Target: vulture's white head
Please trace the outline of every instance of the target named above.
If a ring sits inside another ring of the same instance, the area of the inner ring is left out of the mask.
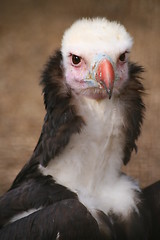
[[[116,22],[111,22],[104,18],[95,18],[93,19],[84,19],[76,21],[64,34],[62,42],[62,48],[61,48],[63,59],[63,65],[65,72],[65,77],[68,84],[76,93],[81,94],[87,97],[95,99],[102,99],[107,97],[111,98],[112,94],[117,94],[128,79],[128,56],[133,42],[131,37],[123,26]]]

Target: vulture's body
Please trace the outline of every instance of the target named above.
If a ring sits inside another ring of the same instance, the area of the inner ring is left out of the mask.
[[[136,181],[127,176],[121,172],[122,165],[128,163],[132,150],[136,148],[136,141],[140,133],[144,110],[142,96],[144,89],[140,79],[140,74],[143,70],[141,67],[129,62],[128,57],[132,44],[132,39],[123,26],[114,22],[110,22],[104,19],[96,19],[88,20],[84,19],[73,24],[71,28],[65,32],[62,42],[62,48],[49,61],[46,66],[42,77],[42,81],[46,114],[40,138],[31,158],[18,175],[8,192],[0,200],[0,239],[61,239],[76,240],[81,239],[85,240],[94,239],[130,239],[135,240],[144,239],[152,239],[152,218],[150,209],[155,200],[148,197],[150,190],[141,191]],[[160,189],[159,184],[151,188],[154,193]]]

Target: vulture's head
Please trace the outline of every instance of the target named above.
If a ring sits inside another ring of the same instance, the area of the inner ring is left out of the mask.
[[[99,100],[105,98],[111,98],[111,96],[115,94],[119,94],[120,90],[124,85],[128,78],[128,56],[132,46],[132,39],[124,27],[116,22],[111,22],[105,19],[95,18],[97,19],[83,19],[76,22],[66,31],[63,37],[61,50],[63,58],[63,65],[65,72],[65,78],[68,84],[74,92],[85,96],[91,98]]]

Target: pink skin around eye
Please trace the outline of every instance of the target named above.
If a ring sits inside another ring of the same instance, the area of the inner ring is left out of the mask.
[[[66,81],[70,87],[76,91],[82,90],[83,89],[88,88],[88,85],[84,80],[88,74],[89,72],[89,68],[88,70],[87,65],[83,59],[81,59],[81,61],[79,64],[75,65],[72,63],[72,56],[69,56],[68,60],[66,64],[65,73]],[[116,78],[114,82],[113,92],[118,93],[121,88],[127,80],[128,78],[128,62],[123,62],[119,60],[117,62],[115,72],[116,70]]]
[[[82,58],[81,61],[79,64],[75,65],[72,62],[72,56],[70,56],[68,61],[66,70],[65,74],[67,83],[72,87],[70,88],[78,89],[82,88],[81,89],[86,87],[86,83],[84,81],[85,77],[87,74],[87,68],[86,64]]]

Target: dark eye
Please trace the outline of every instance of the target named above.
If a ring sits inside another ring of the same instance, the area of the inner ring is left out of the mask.
[[[74,65],[78,65],[81,61],[81,57],[80,57],[76,55],[72,55],[72,62]]]
[[[124,53],[120,55],[119,58],[120,61],[123,62],[126,60],[126,53]]]

